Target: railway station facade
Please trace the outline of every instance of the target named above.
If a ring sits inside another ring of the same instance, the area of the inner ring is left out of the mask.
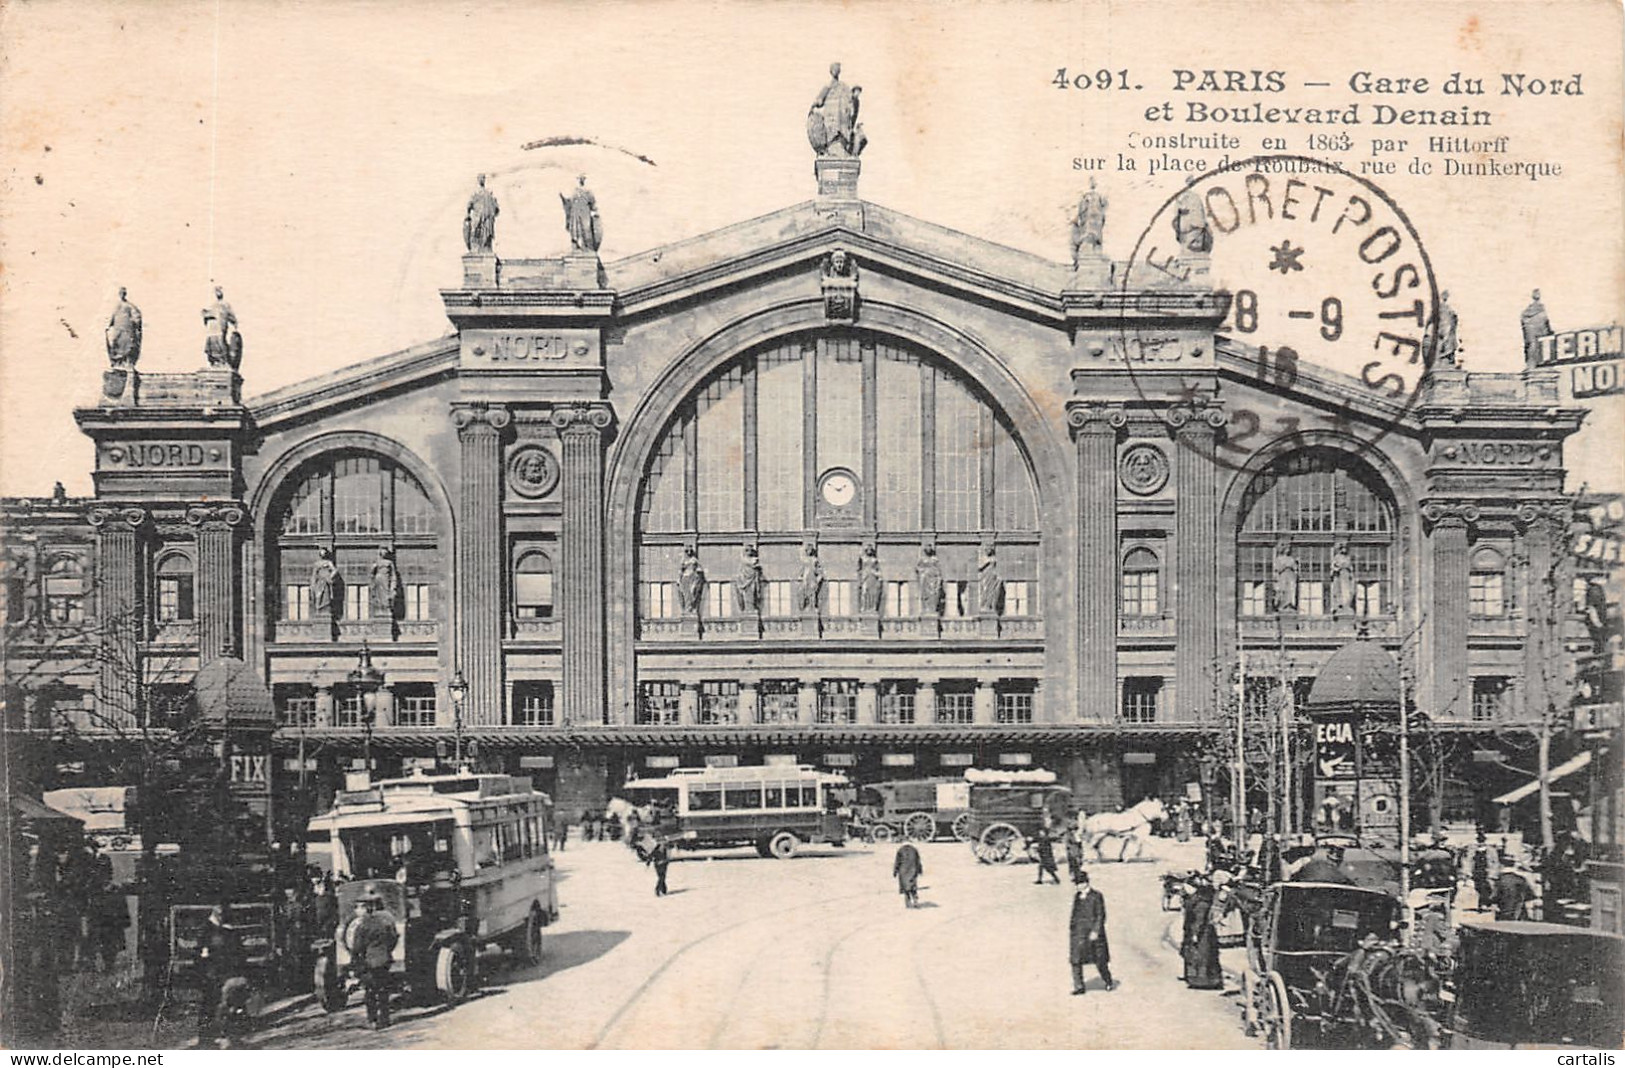
[[[1125,289],[1108,261],[1052,262],[863,201],[857,158],[819,161],[814,198],[764,217],[609,263],[587,250],[524,261],[471,251],[461,286],[443,291],[448,335],[259,397],[226,361],[185,375],[111,371],[105,396],[74,413],[96,448],[94,497],[6,501],[8,711],[13,727],[63,757],[58,722],[76,721],[72,744],[164,726],[185,711],[188,679],[215,657],[238,658],[262,678],[276,710],[270,790],[334,789],[367,751],[384,774],[434,762],[461,745],[487,768],[532,775],[570,810],[600,806],[623,780],[673,766],[784,761],[824,765],[861,779],[957,774],[967,766],[1054,769],[1093,811],[1204,782],[1203,759],[1241,672],[1306,691],[1326,657],[1362,634],[1403,661],[1416,706],[1461,736],[1527,728],[1553,705],[1572,607],[1560,560],[1569,522],[1562,449],[1582,414],[1562,406],[1552,372],[1478,373],[1436,364],[1412,405],[1382,402],[1352,379],[1306,367],[1284,384],[1221,330],[1225,304],[1200,283]],[[1259,447],[1236,447],[1234,412],[1301,429]],[[383,678],[370,721],[354,675],[364,652]],[[1155,342],[1126,363],[1121,338],[1128,323]],[[181,343],[153,323],[148,348]],[[1294,589],[1278,590],[1286,553]]]

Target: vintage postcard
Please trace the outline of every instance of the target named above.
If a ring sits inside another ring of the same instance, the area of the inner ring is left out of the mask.
[[[5,829],[2,1040],[11,1049],[1186,1049],[1619,1047],[1622,1031],[1621,762],[1622,316],[1625,252],[1621,5],[1603,0],[1386,2],[312,3],[17,0],[0,7],[0,532]]]

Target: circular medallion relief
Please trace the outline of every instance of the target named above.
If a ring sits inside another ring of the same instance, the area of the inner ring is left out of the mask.
[[[1161,450],[1151,444],[1136,444],[1125,450],[1120,459],[1119,470],[1120,479],[1125,488],[1136,495],[1148,495],[1156,493],[1166,485],[1170,470],[1167,458]]]
[[[521,448],[513,454],[508,469],[510,486],[517,495],[527,498],[540,498],[551,492],[559,482],[560,472],[558,461],[550,451],[540,445],[530,445]]]

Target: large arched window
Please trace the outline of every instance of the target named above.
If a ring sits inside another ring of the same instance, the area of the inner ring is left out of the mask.
[[[1130,550],[1124,557],[1122,565],[1121,592],[1121,611],[1124,616],[1137,617],[1154,617],[1160,615],[1160,562],[1156,554],[1150,549],[1139,547]]]
[[[435,509],[415,477],[387,458],[363,451],[330,453],[303,465],[278,497],[272,523],[279,618],[292,622],[396,618],[408,621],[430,620],[438,616],[438,587],[443,568],[439,558]],[[387,549],[399,586],[399,597],[387,608],[375,608],[370,595],[382,549]],[[322,550],[327,550],[338,576],[332,577]]]
[[[178,550],[170,550],[160,556],[154,569],[156,593],[154,608],[155,621],[160,624],[194,620],[194,569],[192,561],[185,553]]]
[[[513,584],[514,616],[521,619],[551,619],[554,614],[554,574],[552,560],[545,552],[530,551],[523,554],[515,564]]]
[[[1394,564],[1396,513],[1391,494],[1367,464],[1355,457],[1330,449],[1310,449],[1286,455],[1254,478],[1244,494],[1238,542],[1238,605],[1243,616],[1261,616],[1277,609],[1290,609],[1302,617],[1343,615],[1368,616],[1392,615],[1395,607]],[[1279,588],[1285,581],[1294,584],[1291,590]]]
[[[1473,554],[1469,577],[1469,602],[1470,614],[1476,617],[1495,618],[1504,616],[1507,611],[1506,562],[1504,556],[1495,549],[1487,546],[1480,548]]]

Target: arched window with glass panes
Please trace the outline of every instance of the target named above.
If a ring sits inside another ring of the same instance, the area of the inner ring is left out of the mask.
[[[445,570],[439,554],[438,517],[424,489],[410,473],[386,457],[358,452],[329,454],[301,466],[280,496],[272,527],[275,544],[269,572],[275,585],[276,619],[288,624],[378,619],[371,602],[372,573],[382,547],[390,548],[400,584],[402,596],[392,610],[398,620],[410,622],[432,621],[442,615],[440,579]],[[321,611],[318,568],[323,547],[330,550],[340,578],[332,584],[332,616]]]
[[[761,546],[763,615],[786,611],[802,564],[799,547],[805,534],[817,533],[825,572],[825,614],[849,614],[857,576],[856,543],[865,536],[878,538],[884,615],[915,614],[921,607],[913,588],[922,543],[935,543],[944,579],[945,616],[974,599],[979,540],[996,539],[1007,614],[1038,615],[1038,497],[1029,461],[1008,419],[975,383],[937,355],[880,335],[844,329],[792,336],[751,351],[719,368],[678,406],[648,462],[639,509],[641,616],[663,619],[682,558],[678,546],[696,540],[704,568],[714,584],[734,579],[742,543]],[[851,544],[827,554],[823,546]]]
[[[1346,549],[1352,616],[1382,617],[1395,615],[1397,570],[1395,562],[1396,510],[1392,495],[1374,471],[1359,458],[1331,449],[1308,449],[1286,455],[1255,476],[1245,491],[1237,540],[1238,611],[1243,618],[1270,615],[1278,603],[1271,584],[1295,571],[1295,592],[1285,603],[1293,603],[1298,618],[1330,617],[1338,613],[1335,567],[1340,549]],[[1294,567],[1277,567],[1282,557],[1289,558]]]

